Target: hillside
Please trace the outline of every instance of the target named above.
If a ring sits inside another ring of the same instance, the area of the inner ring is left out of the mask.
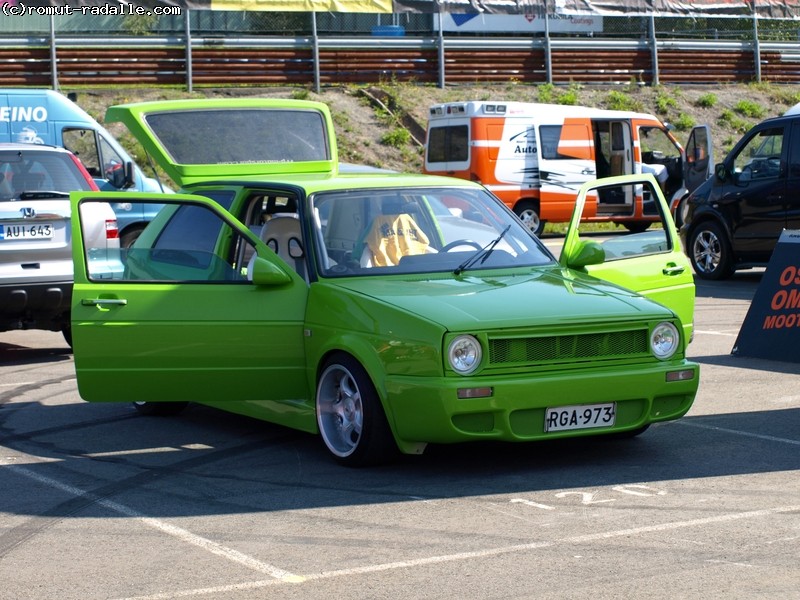
[[[581,86],[557,87],[549,85],[531,86],[510,83],[486,85],[462,85],[441,89],[430,86],[407,84],[329,87],[316,94],[304,88],[271,87],[267,88],[220,88],[198,89],[191,93],[172,88],[78,89],[78,104],[101,122],[107,106],[121,103],[194,97],[232,97],[251,96],[304,98],[326,102],[332,110],[342,161],[406,171],[420,171],[422,162],[421,149],[429,106],[435,103],[466,100],[508,100],[581,105],[608,108],[619,108],[651,113],[676,126],[675,136],[683,144],[693,124],[707,124],[711,126],[716,161],[720,159],[749,127],[765,118],[778,115],[800,101],[800,86],[784,86],[763,84],[704,86],[639,86],[603,87]],[[143,167],[147,160],[125,131],[114,124],[108,127],[123,143]]]

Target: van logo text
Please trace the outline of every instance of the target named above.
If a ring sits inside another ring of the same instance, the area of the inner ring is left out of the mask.
[[[8,107],[0,107],[0,122],[9,122],[26,121],[45,122],[47,119],[47,109],[43,106],[10,106]]]

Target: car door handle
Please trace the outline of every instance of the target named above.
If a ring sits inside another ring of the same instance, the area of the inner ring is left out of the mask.
[[[81,304],[85,306],[110,306],[115,305],[122,306],[127,305],[127,300],[125,299],[97,298],[95,299],[82,299]]]
[[[662,269],[662,273],[668,276],[681,274],[685,272],[685,266],[680,266],[671,264]]]

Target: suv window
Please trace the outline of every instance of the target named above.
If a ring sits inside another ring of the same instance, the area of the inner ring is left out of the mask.
[[[775,178],[780,176],[781,157],[783,144],[784,127],[773,127],[759,132],[748,141],[733,158],[733,171],[739,182],[762,179]]]

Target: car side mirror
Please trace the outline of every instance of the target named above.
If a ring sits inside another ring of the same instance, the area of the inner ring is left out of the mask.
[[[253,260],[250,273],[247,274],[255,285],[264,286],[278,286],[287,284],[292,282],[291,277],[272,262],[264,258],[256,256]]]
[[[601,245],[597,242],[592,240],[581,240],[576,246],[574,251],[567,259],[566,263],[569,268],[579,269],[589,265],[600,264],[605,261],[605,252]]]
[[[110,167],[107,167],[105,174],[110,184],[119,189],[126,189],[134,186],[133,165],[132,161],[126,161],[121,164],[118,163]]]
[[[720,163],[715,166],[715,175],[719,180],[724,182],[728,177],[728,173],[727,169],[723,163]]]

